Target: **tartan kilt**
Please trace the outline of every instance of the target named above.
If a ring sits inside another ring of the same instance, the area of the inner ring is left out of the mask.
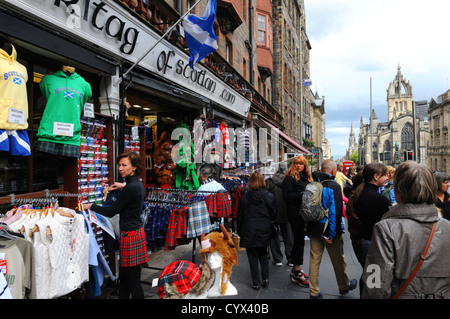
[[[121,231],[120,234],[119,259],[119,267],[131,267],[139,265],[148,262],[148,257],[145,233],[143,227],[139,229],[134,231]]]

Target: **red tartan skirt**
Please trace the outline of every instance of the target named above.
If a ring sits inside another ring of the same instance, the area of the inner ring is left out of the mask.
[[[119,267],[131,267],[139,265],[148,262],[148,257],[145,233],[142,226],[140,229],[132,231],[121,231],[120,234],[119,259]]]

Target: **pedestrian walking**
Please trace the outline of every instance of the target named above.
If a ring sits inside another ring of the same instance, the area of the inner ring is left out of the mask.
[[[127,184],[119,183],[115,183],[113,189],[121,189],[120,194],[114,203],[109,207],[104,207],[94,204],[85,204],[83,208],[92,210],[110,218],[118,213],[120,217],[119,222],[120,235],[119,252],[119,298],[127,300],[130,296],[134,299],[143,299],[144,295],[141,284],[141,268],[148,260],[148,256],[146,244],[146,240],[141,217],[145,195],[145,190],[143,185],[139,178],[142,171],[140,156],[134,152],[126,152],[119,155],[118,160],[118,171],[125,180]]]
[[[450,184],[450,174],[439,172],[433,173],[437,183],[436,202],[435,204],[438,209],[440,213],[440,216],[450,221],[450,195],[448,192]]]
[[[362,256],[364,255],[362,251],[362,243],[361,245],[362,238],[361,223],[358,217],[354,208],[354,204],[355,196],[356,195],[352,194],[349,199],[346,205],[346,212],[348,224],[348,228],[350,235],[350,239],[352,244],[353,250],[358,261],[364,268],[364,260]],[[353,177],[353,185],[355,190],[360,186],[363,181],[362,171],[360,171]]]
[[[246,248],[247,255],[252,279],[252,288],[256,289],[260,289],[261,285],[265,288],[269,283],[269,268],[268,249],[272,235],[272,221],[276,218],[277,210],[275,200],[273,195],[265,189],[266,186],[264,176],[258,172],[253,172],[249,178],[249,189],[241,198],[237,215],[237,231],[240,238],[240,246]],[[261,277],[259,268],[261,266]]]
[[[344,243],[343,232],[341,228],[341,221],[343,209],[342,194],[340,185],[334,180],[337,170],[337,166],[335,162],[331,160],[324,160],[321,168],[321,172],[314,172],[313,176],[315,180],[321,182],[323,187],[322,196],[322,205],[324,209],[328,209],[328,216],[317,222],[307,222],[307,234],[310,239],[310,258],[309,277],[310,299],[322,299],[323,295],[319,287],[319,270],[324,250],[326,249],[332,262],[340,294],[345,295],[350,291],[357,287],[357,279],[350,280],[347,271],[347,265],[344,253]]]
[[[393,206],[374,227],[371,245],[367,257],[362,279],[364,283],[362,298],[390,299],[403,298],[421,299],[450,298],[450,221],[440,218],[435,207],[437,184],[430,169],[413,161],[406,161],[397,167],[394,177],[394,186],[397,205]]]
[[[302,155],[294,158],[292,163],[286,173],[282,184],[283,196],[286,203],[287,213],[294,238],[293,246],[291,252],[293,267],[290,273],[291,279],[294,283],[298,284],[303,287],[309,287],[308,276],[302,269],[304,249],[304,241],[305,234],[304,230],[305,224],[299,213],[302,202],[302,194],[305,189],[307,184],[313,180],[306,160]]]
[[[273,264],[277,266],[282,266],[283,256],[281,249],[280,237],[278,231],[280,231],[284,246],[284,252],[288,265],[292,265],[291,253],[293,242],[293,237],[287,214],[286,204],[283,198],[282,184],[287,168],[287,163],[283,162],[280,162],[277,172],[271,177],[266,180],[266,189],[273,194],[277,205],[277,216],[274,222],[274,225],[277,231],[274,235],[271,240],[270,249],[273,260]]]
[[[378,190],[381,186],[384,186],[388,178],[388,174],[386,166],[380,163],[370,163],[365,166],[362,172],[363,178],[363,182],[354,193],[354,208],[361,223],[361,259],[365,260],[370,244],[373,228],[374,226],[388,210],[390,205],[388,198],[379,193]]]

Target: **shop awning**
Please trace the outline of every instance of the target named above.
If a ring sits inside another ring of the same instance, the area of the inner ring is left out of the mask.
[[[262,121],[270,127],[278,130],[279,136],[285,141],[292,147],[302,153],[306,155],[311,153],[310,151],[283,132],[274,126],[274,125],[267,121],[261,118],[259,119]]]

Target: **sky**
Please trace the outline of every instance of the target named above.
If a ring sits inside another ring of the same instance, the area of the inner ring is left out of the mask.
[[[357,141],[361,116],[365,125],[369,123],[370,107],[372,98],[372,107],[378,117],[379,122],[387,122],[387,89],[390,82],[394,80],[399,64],[403,75],[412,84],[414,100],[430,100],[449,90],[450,66],[450,49],[448,16],[450,12],[450,0],[430,0],[426,1],[412,0],[305,0],[306,32],[312,47],[310,54],[310,71],[312,83],[311,90],[325,97],[326,125],[326,136],[331,145],[331,155],[335,159],[346,154],[352,120]],[[372,80],[372,95],[370,90]]]

